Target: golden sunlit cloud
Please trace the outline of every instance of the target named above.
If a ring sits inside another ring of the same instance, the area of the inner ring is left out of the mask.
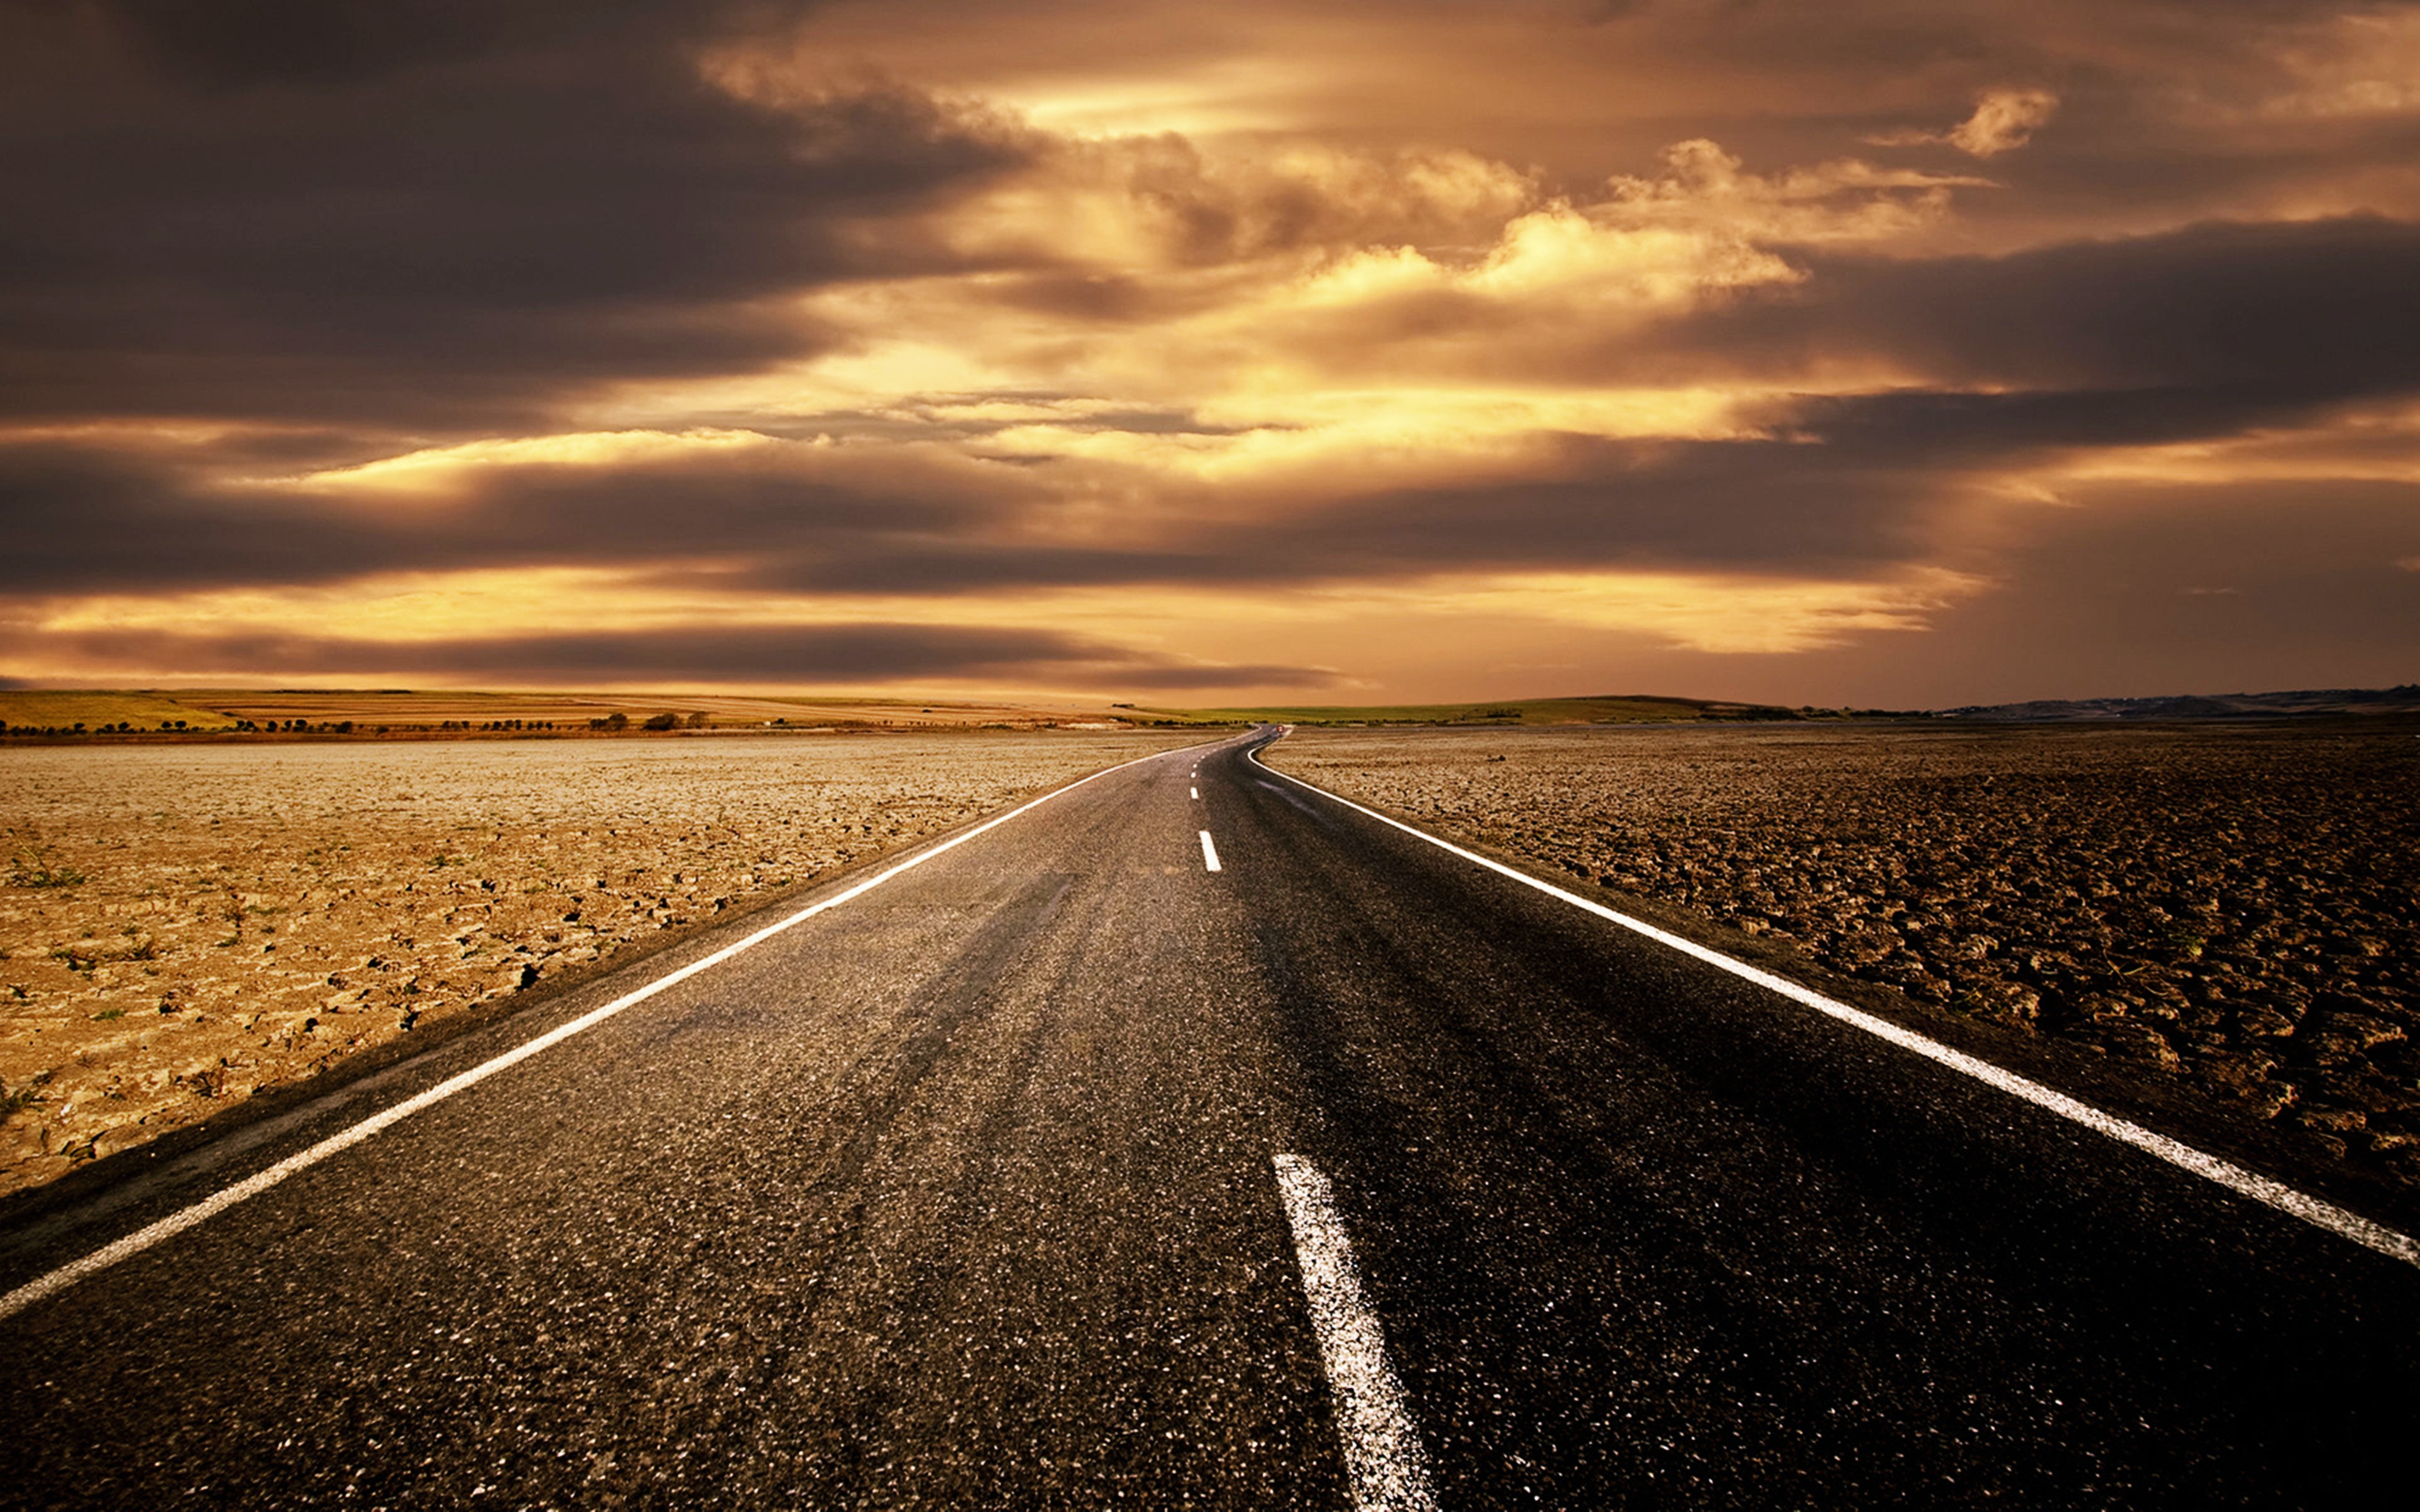
[[[1903,131],[1869,134],[1865,141],[1884,146],[1913,146],[1938,143],[1949,145],[1976,158],[1989,158],[2024,147],[2055,115],[2059,101],[2056,95],[2042,89],[1999,88],[1984,92],[1968,118],[1943,131]]]
[[[779,445],[772,439],[751,431],[721,428],[695,428],[675,433],[647,430],[568,433],[537,437],[489,439],[411,452],[361,464],[267,481],[313,491],[433,495],[456,494],[473,476],[488,470],[524,467],[601,469],[697,455],[734,453]]]
[[[1922,632],[1933,614],[1989,588],[1986,579],[1940,568],[1926,568],[1883,582],[1781,580],[1735,575],[1646,572],[1534,573],[1442,580],[1423,588],[1393,591],[1393,602],[1417,604],[1441,617],[1466,613],[1527,618],[1544,626],[1618,630],[1647,636],[1675,647],[1718,656],[1787,654],[1840,646],[1865,632]]]
[[[1103,456],[1141,464],[1156,455],[1187,475],[1401,438],[1438,455],[1466,448],[1499,455],[1509,440],[1544,432],[1707,438],[1754,433],[1732,411],[1773,392],[1697,387],[1624,391],[1523,377],[1520,371],[1748,288],[1790,286],[1803,276],[1764,241],[1846,243],[1880,239],[1943,215],[1949,189],[1976,178],[1876,169],[1850,159],[1767,177],[1706,141],[1671,148],[1662,177],[1617,179],[1601,204],[1538,203],[1525,176],[1466,156],[1415,157],[1388,163],[1335,153],[1280,154],[1274,166],[1230,174],[1191,148],[1168,142],[1102,146],[1125,172],[1155,157],[1200,200],[1215,202],[1224,258],[1197,269],[1179,235],[1175,194],[1146,195],[1087,158],[1080,182],[1027,181],[981,201],[952,228],[980,263],[1047,242],[1054,265],[1153,283],[1156,307],[1102,319],[1032,305],[1021,284],[992,271],[839,288],[812,301],[813,322],[845,336],[833,355],[757,377],[617,393],[590,402],[583,418],[624,423],[690,409],[848,426],[850,415],[958,424],[985,417],[983,405],[1025,406],[1024,418],[1044,424],[1126,407],[1181,409],[1220,435],[1164,431],[1055,436],[1033,428],[983,439],[986,450]],[[1468,239],[1467,245],[1369,244],[1373,229]],[[1292,208],[1292,241],[1273,232],[1279,201]]]
[[[380,574],[324,588],[291,587],[224,590],[168,595],[94,594],[35,609],[34,627],[57,635],[100,631],[179,631],[199,625],[235,633],[279,633],[305,625],[331,636],[404,642],[517,632],[531,623],[589,613],[600,600],[613,603],[616,621],[644,628],[680,622],[703,606],[704,595],[683,597],[640,592],[630,573],[573,566],[442,573]]]

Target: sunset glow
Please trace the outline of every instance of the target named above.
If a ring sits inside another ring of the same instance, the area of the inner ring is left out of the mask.
[[[10,182],[0,423],[0,676],[30,683],[320,682],[1066,692],[1171,702],[1410,701],[1629,691],[1881,706],[2411,681],[2420,618],[2420,9],[2410,6],[1523,3],[1481,7],[856,4],[171,8],[101,1],[8,10],[0,40]]]

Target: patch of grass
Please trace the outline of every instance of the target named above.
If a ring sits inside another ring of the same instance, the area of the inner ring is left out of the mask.
[[[5,1121],[26,1108],[43,1103],[47,1101],[39,1089],[46,1078],[37,1077],[31,1082],[14,1090],[9,1090],[4,1082],[0,1082],[0,1123]]]
[[[93,1022],[112,1022],[124,1017],[126,1011],[122,1008],[111,1008],[90,1016]]]
[[[10,863],[10,885],[29,888],[62,888],[80,885],[87,880],[86,874],[81,871],[52,859],[47,847],[29,842],[19,849]]]
[[[68,728],[81,722],[93,729],[124,722],[144,733],[156,733],[162,725],[183,721],[188,731],[230,729],[235,721],[227,715],[160,694],[133,690],[0,689],[0,718],[12,730],[22,726]]]

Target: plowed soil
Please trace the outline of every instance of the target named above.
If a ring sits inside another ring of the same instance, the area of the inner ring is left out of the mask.
[[[2300,1124],[2330,1158],[2412,1185],[2420,1178],[2420,740],[2408,721],[2328,726],[1690,728],[1389,733],[1301,732],[1268,752],[1271,764],[1451,838],[1472,841],[1552,872],[1683,908],[1742,932],[1788,942],[1823,967],[1894,989],[1926,1006],[2075,1045],[2130,1072],[2195,1092],[2226,1119]]]

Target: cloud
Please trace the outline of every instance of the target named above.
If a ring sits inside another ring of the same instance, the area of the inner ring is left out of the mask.
[[[396,0],[379,5],[349,0],[216,0],[205,6],[183,0],[115,0],[93,8],[161,71],[186,84],[222,89],[271,85],[356,84],[504,50],[520,51],[567,31],[628,31],[649,8],[631,0],[590,0],[499,5],[474,0]],[[708,7],[675,5],[656,8],[659,33],[677,34],[697,25]]]
[[[1947,133],[1947,141],[1976,158],[1989,158],[2027,145],[2035,132],[2049,122],[2057,108],[2057,97],[2045,90],[2003,90],[1986,93],[1971,116]]]
[[[2412,455],[2408,433],[2338,433],[2345,407],[2420,392],[2420,298],[2404,270],[2420,263],[2420,227],[2369,218],[2281,225],[2220,224],[1994,256],[1915,261],[1818,250],[1800,256],[1800,276],[1606,337],[1569,316],[1526,325],[1515,304],[1466,328],[1491,332],[1497,349],[1459,368],[1460,377],[1523,375],[1539,388],[1340,394],[1370,420],[1359,451],[1339,444],[1326,477],[1285,471],[1286,507],[1229,526],[1195,521],[1123,552],[938,549],[903,541],[871,571],[883,582],[984,582],[986,572],[1098,581],[1393,581],[1458,565],[1472,573],[1528,570],[1555,561],[1577,569],[1798,572],[1853,579],[1932,561],[1963,537],[1963,522],[2012,497],[2039,497],[2086,457],[2312,425],[2294,475],[2325,477],[2337,465],[2377,470]],[[1738,401],[1729,434],[1544,440],[1470,456],[1468,478],[1447,482],[1435,457],[1398,471],[1377,444],[1388,406],[1401,405],[1407,441],[1435,398],[1435,438],[1502,407],[1517,424],[1552,413],[1544,385],[1668,381],[1711,372],[1766,385]],[[1821,363],[1865,374],[1871,385],[1826,394],[1789,392]],[[1371,368],[1412,365],[1419,348],[1373,341],[1360,349]],[[1190,455],[1249,455],[1258,436],[1187,440]],[[1432,304],[1420,342],[1464,327],[1451,308]],[[1299,386],[1286,392],[1298,425],[1328,421]],[[1383,486],[1339,488],[1338,478],[1401,471]],[[1249,496],[1266,481],[1241,471],[1218,486]],[[1149,450],[1132,449],[1138,487],[1150,486]],[[1046,483],[1073,466],[1063,457],[1040,469]],[[1318,430],[1279,433],[1309,450]],[[1202,506],[1210,519],[1236,515],[1233,503]],[[2376,455],[2355,464],[2344,449],[2358,443]],[[1219,476],[1188,470],[1188,486]]]
[[[1442,392],[1280,390],[1295,427],[1240,431],[1048,399],[923,407],[884,420],[884,432],[829,445],[737,427],[539,434],[435,447],[300,471],[266,467],[247,441],[213,468],[208,444],[143,454],[116,440],[51,439],[0,447],[0,489],[14,526],[0,589],[21,596],[339,582],[393,575],[586,566],[641,581],[707,581],[731,594],[875,597],[1167,585],[1389,583],[1449,571],[1651,570],[1854,579],[1935,560],[1962,517],[2094,457],[2320,422],[2333,409],[2420,390],[2420,301],[2405,272],[2420,259],[2420,227],[2373,221],[2196,228],[2164,236],[1916,264],[1828,253],[1806,255],[1802,277],[1761,297],[1628,326],[1620,343],[1593,347],[1528,312],[1533,297],[1569,327],[1584,305],[1562,282],[1606,283],[1592,224],[1577,217],[1552,228],[1561,241],[1479,264],[1459,299],[1492,300],[1503,347],[1538,332],[1535,351],[1498,350],[1496,372],[1526,375],[1529,391]],[[1552,428],[1617,424],[1592,377],[1774,367],[1721,425],[1636,435]],[[1789,392],[1805,363],[1850,355],[1908,385],[1823,394]],[[1357,288],[1329,330],[1360,333],[1366,363],[1403,359],[1404,340],[1368,323],[1386,300]],[[2369,434],[2373,471],[2411,450],[2400,431]],[[2295,475],[2324,475],[2338,442],[2313,441]],[[1438,279],[1416,267],[1369,273],[1438,292]]]
[[[42,630],[5,650],[12,672],[42,645],[103,665],[410,669],[374,649],[389,640],[475,677],[601,678],[613,657],[661,677],[789,674],[1069,679],[1421,676],[1410,648],[1465,671],[1691,647],[1735,662],[1952,640],[2008,594],[2051,601],[2025,551],[2079,511],[2151,509],[2149,489],[2267,490],[2281,519],[2312,489],[2420,478],[2420,182],[2398,68],[2415,34],[2397,17],[2292,0],[1859,0],[1818,9],[1676,0],[1590,15],[1565,0],[1488,6],[884,3],[83,0],[0,9],[0,618]],[[2169,608],[2242,609],[2265,579],[2218,559],[2152,594]],[[1932,168],[1843,154],[1860,138],[1939,147]]]
[[[1590,210],[1597,220],[1617,224],[1692,225],[1752,241],[1801,245],[1888,240],[1940,219],[1948,209],[1951,188],[1990,186],[1990,180],[1971,177],[1880,168],[1856,159],[1835,160],[1769,175],[1750,173],[1740,160],[1711,140],[1693,139],[1664,149],[1664,175],[1654,178],[1618,175],[1609,181],[1610,198]]]
[[[2046,90],[2001,88],[1983,93],[1968,118],[1945,131],[1907,130],[1876,133],[1865,138],[1870,144],[1887,146],[1947,144],[1978,159],[1993,157],[2025,146],[2057,111],[2059,97]]]
[[[2285,89],[2259,100],[2252,114],[2272,121],[2370,119],[2420,115],[2420,13],[2404,7],[2348,11],[2331,18],[2327,27],[2281,51],[2280,58],[2289,82]]]
[[[213,480],[171,463],[58,441],[0,448],[0,495],[11,520],[11,549],[0,558],[0,592],[35,595],[93,591],[331,582],[390,572],[567,564],[707,563],[813,557],[898,535],[935,536],[977,531],[986,518],[1039,506],[1045,497],[1022,472],[918,446],[848,450],[752,435],[739,443],[713,432],[698,438],[596,438],[584,448],[557,437],[516,450],[470,447],[395,457],[362,469],[278,480]]]
[[[979,682],[1000,686],[1178,689],[1251,686],[1319,687],[1334,681],[1333,672],[1300,666],[1220,664],[1171,658],[1063,634],[1016,628],[869,623],[843,625],[697,625],[642,633],[599,630],[469,639],[353,639],[275,630],[196,632],[103,629],[0,632],[14,656],[66,672],[86,668],[261,677],[417,674],[446,678],[580,683],[746,682],[800,685]]]
[[[12,184],[9,226],[0,251],[0,412],[303,418],[411,431],[478,429],[546,412],[563,393],[605,381],[742,371],[820,349],[822,335],[783,302],[815,283],[947,255],[914,234],[913,218],[1016,165],[1023,149],[992,121],[905,86],[874,85],[778,113],[733,98],[698,73],[693,48],[746,13],[728,5],[503,7],[257,0],[224,7],[120,0],[15,28],[0,62],[0,176]]]
[[[2420,383],[2420,287],[2408,275],[2420,255],[2420,224],[2366,216],[2288,224],[2207,224],[2151,236],[2063,243],[1996,257],[1962,256],[1915,260],[1807,253],[1804,277],[1776,298],[1736,301],[1672,325],[1660,335],[1681,350],[1779,371],[1858,356],[1895,370],[1901,383],[1940,388],[2144,394],[2146,404],[2166,403],[2162,393],[2207,395],[2214,429],[2247,423],[2247,405],[2271,407],[2280,416],[2363,395],[2410,392]]]
[[[1416,246],[1448,254],[1486,246],[1505,224],[1542,200],[1535,176],[1512,164],[1462,151],[1412,148],[1373,153],[1308,140],[1268,146],[1248,152],[1214,152],[1175,132],[1096,137],[1054,135],[1032,129],[1021,136],[1027,161],[939,217],[932,230],[969,269],[1049,270],[1106,275],[1171,274],[1373,246]]]

